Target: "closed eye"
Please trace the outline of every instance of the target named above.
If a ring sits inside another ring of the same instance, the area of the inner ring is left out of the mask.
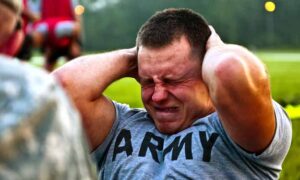
[[[147,87],[155,85],[154,84],[154,83],[153,79],[142,79],[141,78],[140,83],[142,87]]]
[[[164,84],[169,85],[175,85],[179,84],[183,82],[183,80],[177,79],[176,80],[174,79],[164,78],[163,80]]]

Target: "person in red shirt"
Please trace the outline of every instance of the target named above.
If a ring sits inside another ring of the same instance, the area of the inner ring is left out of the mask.
[[[39,11],[41,11],[32,6],[36,6],[36,4],[40,4],[36,1],[24,0],[22,0],[22,10],[21,14],[22,22],[22,30],[24,35],[24,39],[23,41],[20,49],[16,55],[16,57],[20,60],[25,61],[29,61],[32,55],[32,48],[38,43],[33,42],[34,39],[33,38],[31,32],[32,32],[33,24],[39,21],[40,19],[40,15]],[[36,38],[35,38],[36,40],[38,39]]]
[[[80,55],[80,17],[74,13],[74,9],[77,4],[76,2],[69,0],[42,0],[40,5],[41,15],[41,20],[35,25],[34,30],[32,34],[35,40],[36,46],[43,46],[45,51],[46,60],[45,67],[46,70],[51,71],[54,69],[57,59],[61,56],[66,56],[68,60],[72,59]]]

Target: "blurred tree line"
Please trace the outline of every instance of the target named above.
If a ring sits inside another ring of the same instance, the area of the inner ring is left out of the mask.
[[[152,0],[148,1],[144,0],[120,0],[116,3],[112,4],[108,3],[104,8],[96,9],[87,8],[83,16],[84,34],[84,46],[85,50],[90,51],[109,50],[134,46],[137,32],[142,24],[152,15],[159,10],[172,7],[177,8],[189,8],[194,10],[203,15],[211,25],[213,25],[224,41],[227,42],[241,44],[253,49],[258,48],[271,49],[275,48],[298,49],[300,46],[300,24],[298,19],[300,18],[300,0],[273,0],[276,4],[276,10],[272,13],[266,11],[264,7],[266,0],[258,0],[254,1],[250,0]],[[83,0],[86,4],[90,2]]]

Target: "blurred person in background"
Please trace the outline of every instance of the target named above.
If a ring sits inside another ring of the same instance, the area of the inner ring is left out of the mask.
[[[117,50],[101,54],[83,56],[64,65],[53,73],[60,81],[77,106],[83,119],[83,124],[88,136],[93,156],[98,166],[99,174],[99,179],[278,179],[282,166],[283,161],[287,154],[291,144],[292,134],[291,123],[282,107],[276,102],[272,100],[268,75],[265,66],[255,55],[242,46],[229,44],[225,44],[214,30],[199,14],[187,9],[169,9],[155,13],[139,30],[135,48]],[[104,90],[115,81],[124,77],[135,77],[141,85],[141,96],[145,109],[133,109],[126,105],[111,100],[103,94]]]
[[[42,47],[45,54],[45,69],[51,72],[54,68],[58,58],[64,56],[69,60],[73,59],[81,54],[80,38],[81,28],[81,20],[80,15],[76,15],[74,11],[75,7],[79,4],[76,0],[39,0],[40,14],[40,20],[33,27],[32,32],[30,32],[31,36],[33,40],[33,46],[38,47]]]
[[[23,61],[29,61],[32,56],[32,52],[33,48],[37,48],[37,42],[32,42],[36,39],[33,39],[32,34],[34,24],[38,22],[40,19],[39,0],[22,0],[22,10],[21,14],[22,22],[22,30],[25,36],[25,37],[20,49],[16,55],[17,58]]]
[[[1,149],[0,156],[0,179],[12,179],[16,180],[27,179],[36,179],[51,180],[58,179],[62,180],[69,179],[94,179],[92,168],[86,149],[86,142],[84,132],[82,128],[79,115],[64,92],[51,75],[50,77],[45,71],[32,67],[28,64],[20,62],[5,54],[0,53],[0,145]],[[0,0],[0,46],[6,46],[7,40],[15,31],[16,25],[20,16],[21,4],[20,0]]]

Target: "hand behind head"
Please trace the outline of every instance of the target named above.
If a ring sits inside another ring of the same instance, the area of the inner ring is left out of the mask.
[[[224,43],[221,39],[220,37],[216,32],[214,28],[210,25],[209,27],[211,31],[211,34],[208,40],[207,39],[206,50],[208,50],[213,47],[220,46],[224,45]]]

